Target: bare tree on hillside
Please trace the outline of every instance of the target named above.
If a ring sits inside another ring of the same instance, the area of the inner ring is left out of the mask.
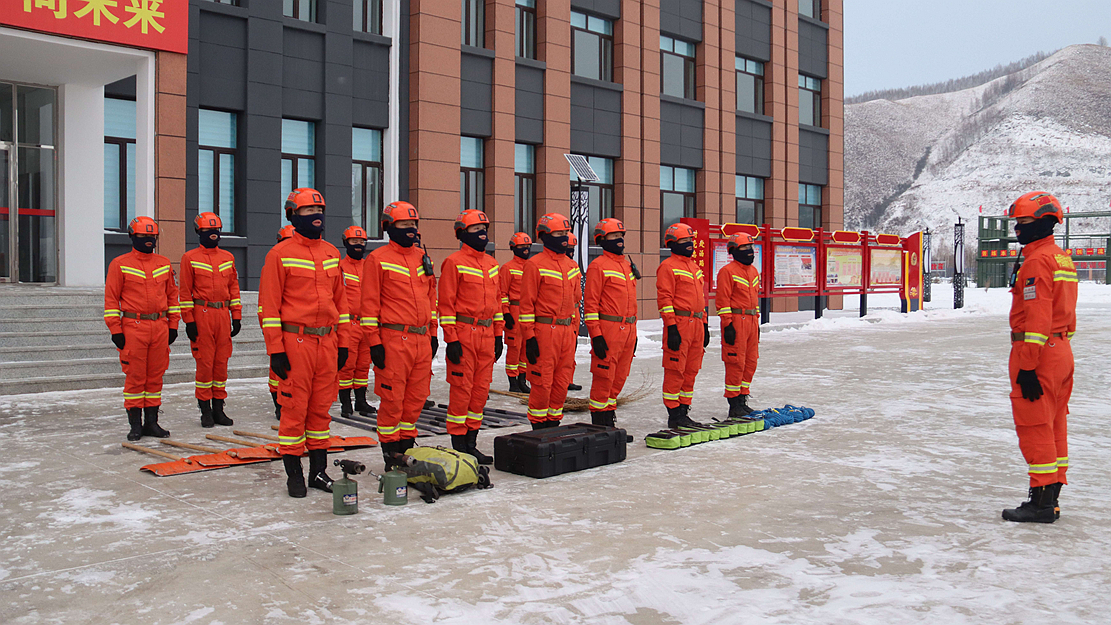
[[[1097,44],[1101,46],[1107,47],[1108,45],[1108,41],[1106,37],[1104,36],[1100,36],[1097,41]]]
[[[895,89],[874,90],[844,99],[846,104],[855,104],[879,99],[898,100],[924,95],[930,95],[958,91],[979,86],[1001,77],[1021,71],[1047,58],[1057,51],[1048,53],[1040,52],[1016,62],[1005,65],[1000,64],[991,69],[967,76],[942,82]],[[1106,45],[1106,39],[1101,37],[1102,45]]]

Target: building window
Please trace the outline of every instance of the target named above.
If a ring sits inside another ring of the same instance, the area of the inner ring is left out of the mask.
[[[317,22],[317,0],[283,0],[283,15],[287,17],[309,22]]]
[[[822,227],[822,187],[818,185],[806,184],[799,183],[799,227],[815,229]]]
[[[812,126],[821,126],[821,79],[799,74],[799,123]]]
[[[224,4],[228,5],[237,6],[239,5],[239,0],[208,0],[208,1],[220,4]]]
[[[515,214],[514,227],[516,232],[525,232],[530,234],[534,232],[536,220],[535,207],[535,147],[527,144],[515,144]]]
[[[109,98],[104,99],[104,229],[125,230],[136,213],[136,101]],[[0,202],[6,202],[7,197],[0,197]]]
[[[471,209],[484,210],[484,150],[483,139],[475,137],[461,137],[460,176],[460,211]]]
[[[353,0],[353,29],[358,32],[362,32],[376,34],[382,34],[382,0]]]
[[[764,221],[764,178],[735,175],[736,184],[735,192],[736,200],[736,223],[763,225]]]
[[[461,22],[462,32],[462,44],[475,47],[484,47],[485,23],[484,8],[485,0],[462,0],[462,18]]]
[[[737,81],[736,89],[737,95],[737,110],[740,111],[762,115],[764,114],[764,63],[737,56],[735,60],[736,77]]]
[[[295,188],[315,188],[315,123],[297,120],[282,119],[282,151],[281,160],[282,194],[281,201],[283,205],[288,194]]]
[[[516,56],[531,59],[537,59],[536,42],[536,0],[516,0]]]
[[[597,182],[587,183],[579,183],[577,175],[572,168],[570,175],[572,183],[572,190],[581,190],[587,192],[589,209],[588,223],[592,225],[604,218],[614,217],[614,160],[602,157],[587,157],[588,162],[599,178]]]
[[[661,60],[661,93],[668,95],[688,99],[695,99],[695,44],[665,36],[661,36],[660,40]]]
[[[364,228],[370,238],[381,238],[382,191],[383,183],[382,142],[382,131],[373,129],[352,128],[352,223]]]
[[[821,4],[820,0],[799,0],[799,14],[814,19],[820,19],[821,13]]]
[[[572,73],[581,77],[611,82],[613,70],[613,21],[571,11],[572,39]]]
[[[677,167],[661,166],[660,173],[661,205],[661,233],[684,217],[695,217],[695,170]]]
[[[236,125],[237,117],[235,113],[200,109],[198,129],[198,212],[213,212],[220,216],[226,232],[236,232],[235,189],[235,165],[237,134]]]

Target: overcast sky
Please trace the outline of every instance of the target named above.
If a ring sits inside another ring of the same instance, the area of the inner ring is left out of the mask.
[[[1018,60],[1040,51],[1047,52],[1078,43],[1095,43],[1101,35],[1111,40],[1111,0],[844,0],[845,22],[845,96],[853,96],[869,90],[904,87],[947,80]]]

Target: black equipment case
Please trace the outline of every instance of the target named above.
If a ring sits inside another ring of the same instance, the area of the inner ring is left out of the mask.
[[[578,423],[556,427],[499,436],[494,439],[495,468],[501,471],[537,478],[543,478],[619,462],[626,458],[627,435],[625,430],[606,426]]]

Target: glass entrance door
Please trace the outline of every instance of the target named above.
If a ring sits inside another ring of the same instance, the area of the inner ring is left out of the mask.
[[[0,143],[0,282],[9,280],[12,274],[11,269],[13,262],[9,253],[10,247],[11,232],[9,216],[9,207],[15,205],[11,200],[11,186],[9,182],[11,178],[11,166],[12,162],[9,156],[9,151],[4,145]]]

